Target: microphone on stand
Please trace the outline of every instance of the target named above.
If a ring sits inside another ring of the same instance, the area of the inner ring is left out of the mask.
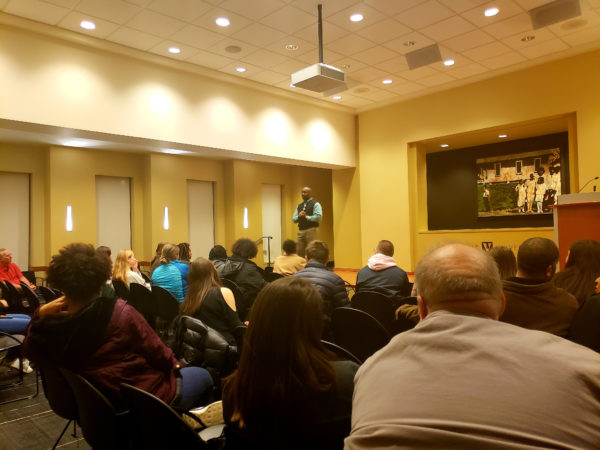
[[[595,180],[598,180],[600,177],[598,176],[596,176],[587,181],[577,192],[578,193],[579,193],[590,183]],[[594,193],[596,190],[596,186],[594,186]]]

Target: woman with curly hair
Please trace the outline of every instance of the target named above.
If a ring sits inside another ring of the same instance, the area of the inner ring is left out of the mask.
[[[222,286],[217,271],[211,262],[205,258],[199,257],[191,263],[188,278],[188,292],[180,308],[181,314],[196,317],[208,326],[218,331],[230,344],[235,345],[236,341],[233,334],[235,328],[242,325],[236,311],[235,299],[231,290]]]
[[[334,356],[324,348],[320,340],[323,326],[322,303],[320,295],[309,281],[301,278],[287,277],[270,283],[260,292],[252,309],[238,368],[232,375],[225,380],[223,391],[223,412],[225,421],[236,430],[269,448],[342,448],[343,436],[338,436],[334,445],[319,438],[319,425],[338,419],[347,418],[349,427],[353,389],[353,381],[358,365],[349,361],[334,361]]]
[[[600,275],[600,242],[593,240],[578,240],[571,245],[566,261],[565,268],[554,276],[553,281],[555,285],[564,289],[576,297],[580,305],[590,296],[595,294],[596,280]]]
[[[64,367],[81,375],[103,392],[116,407],[123,407],[119,383],[129,383],[144,390],[177,407],[187,409],[208,403],[212,388],[212,380],[207,371],[198,367],[188,367],[181,369],[171,350],[164,344],[143,317],[123,300],[99,297],[103,285],[110,276],[110,261],[95,251],[92,245],[80,243],[74,243],[66,246],[53,256],[47,272],[47,281],[49,285],[64,292],[64,296],[42,306],[35,312],[24,343],[25,353],[35,364]],[[176,377],[181,379],[178,384]]]
[[[146,288],[151,289],[150,284],[146,282],[142,276],[138,266],[138,261],[135,257],[133,251],[129,249],[130,250],[121,250],[116,257],[113,269],[112,278],[122,281],[128,288],[131,283],[137,283],[145,286]]]

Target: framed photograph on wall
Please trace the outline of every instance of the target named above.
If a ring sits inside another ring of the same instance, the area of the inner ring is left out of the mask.
[[[476,158],[477,210],[477,217],[538,214],[552,214],[551,206],[556,204],[557,196],[561,194],[561,155],[560,148],[552,148],[498,156],[480,158]]]

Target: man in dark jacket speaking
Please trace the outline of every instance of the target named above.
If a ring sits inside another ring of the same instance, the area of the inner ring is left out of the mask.
[[[297,207],[293,215],[293,222],[298,224],[299,229],[297,237],[297,254],[302,257],[305,257],[305,251],[306,247],[309,243],[317,238],[317,230],[322,217],[322,208],[319,202],[315,201],[312,197],[312,189],[309,187],[304,187],[301,193],[303,201]]]

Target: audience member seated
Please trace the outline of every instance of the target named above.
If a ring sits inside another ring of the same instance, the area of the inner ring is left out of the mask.
[[[159,266],[160,264],[160,259],[162,254],[162,250],[164,246],[168,242],[159,242],[157,245],[155,252],[155,256],[153,258],[151,262],[151,272],[153,272],[155,268]]]
[[[172,293],[179,302],[182,302],[184,298],[182,282],[182,275],[177,266],[173,263],[178,257],[178,247],[169,243],[165,243],[163,246],[160,261],[160,265],[156,267],[152,273],[152,284],[162,287]]]
[[[131,283],[135,283],[140,284],[151,290],[150,284],[146,282],[142,276],[138,266],[138,262],[132,250],[122,250],[117,254],[113,270],[112,278],[122,281],[125,285],[129,287]]]
[[[245,317],[252,306],[255,298],[266,283],[263,277],[263,270],[256,265],[251,259],[256,257],[258,250],[257,246],[252,240],[245,238],[240,238],[232,245],[232,256],[221,264],[215,264],[215,267],[221,278],[227,278],[236,283],[239,287],[243,298],[238,306],[240,317]]]
[[[558,248],[554,242],[548,239],[536,237],[528,239],[520,245],[517,256],[517,276],[503,281],[503,290],[506,297],[506,308],[500,320],[515,325],[531,329],[544,331],[566,337],[573,317],[579,306],[575,297],[563,289],[556,287],[551,280],[554,275],[559,256]]]
[[[25,343],[25,353],[33,363],[63,367],[82,375],[98,388],[117,406],[123,406],[118,384],[128,383],[145,390],[175,406],[187,409],[207,403],[212,389],[212,381],[207,371],[198,367],[190,367],[179,370],[180,366],[173,354],[138,312],[121,299],[98,298],[102,286],[110,275],[110,265],[106,259],[95,252],[90,244],[75,243],[62,248],[58,254],[53,256],[47,272],[47,280],[49,285],[64,292],[65,296],[44,305],[37,310],[28,331]],[[181,375],[181,383],[176,382],[177,373]]]
[[[460,244],[451,244],[436,249],[424,256],[415,269],[421,322],[413,329],[397,335],[389,344],[366,361],[356,374],[352,416],[352,432],[345,442],[345,449],[386,448],[598,448],[600,444],[600,429],[597,425],[600,408],[600,354],[550,334],[518,327],[498,321],[504,306],[501,281],[495,262],[482,250]]]
[[[590,296],[595,293],[596,280],[600,275],[600,242],[593,240],[580,240],[571,244],[564,269],[555,275],[553,281],[556,286],[564,289],[576,297],[580,305]]]
[[[104,285],[100,294],[101,297],[110,298],[117,298],[117,295],[113,285],[111,277],[109,277]],[[111,274],[112,272],[112,254],[111,249],[107,246],[98,246],[95,251],[101,256],[105,258],[110,262],[111,268]]]
[[[298,277],[309,280],[315,287],[320,294],[323,302],[323,313],[325,317],[325,330],[329,330],[329,324],[333,309],[348,305],[349,301],[344,281],[336,274],[328,270],[326,266],[329,258],[329,250],[327,244],[322,241],[316,240],[309,243],[306,249],[306,256],[308,260],[306,267],[291,276]]]
[[[370,291],[376,291],[390,297],[398,295],[402,297],[410,295],[410,284],[406,272],[398,267],[393,257],[394,253],[394,247],[391,241],[385,240],[381,240],[375,249],[375,254],[369,258],[367,266],[363,267],[358,273],[357,277],[356,288],[357,292],[361,290]]]
[[[35,291],[36,286],[29,281],[22,273],[18,266],[12,262],[12,254],[9,249],[2,248],[0,251],[0,280],[3,281],[12,283],[17,289],[21,290],[21,281]]]
[[[13,335],[23,336],[31,319],[28,315],[20,314],[10,314],[6,312],[10,309],[5,299],[0,299],[0,330]],[[18,356],[19,356],[18,350],[9,349],[0,364],[12,367],[18,370],[19,366]],[[29,362],[27,359],[23,359],[23,372],[30,373],[34,371],[29,366]]]
[[[223,246],[219,245],[215,245],[209,252],[208,259],[212,262],[218,261],[222,261],[224,262],[228,258],[226,249]]]
[[[226,423],[237,428],[267,448],[316,448],[320,441],[310,434],[313,425],[350,416],[353,390],[353,379],[358,366],[351,361],[334,361],[334,356],[325,349],[320,340],[323,326],[320,295],[308,281],[294,277],[286,277],[268,284],[258,296],[252,310],[238,369],[230,377],[226,378],[223,391],[223,412]]]
[[[516,258],[513,251],[509,247],[503,246],[495,246],[490,249],[488,253],[494,260],[499,270],[500,276],[502,280],[506,280],[516,276],[517,270],[517,263]]]
[[[196,317],[206,325],[218,331],[232,345],[237,344],[233,333],[235,328],[242,325],[237,313],[234,296],[231,290],[221,286],[218,274],[212,263],[206,259],[199,256],[190,266],[190,271],[188,277],[188,292],[180,308],[181,314]]]
[[[301,257],[296,254],[296,242],[290,239],[284,241],[282,247],[284,254],[281,256],[277,257],[274,263],[273,272],[288,276],[294,274],[306,266],[306,259]]]
[[[188,283],[187,281],[190,268],[189,267],[189,262],[187,263],[181,260],[179,256],[172,262],[179,271],[181,276],[182,284],[183,296],[185,297],[187,291]],[[178,254],[178,256],[180,251],[178,246],[176,246]]]
[[[179,252],[179,260],[184,263],[188,265],[192,264],[191,263],[192,252],[190,244],[186,242],[182,243],[178,243]]]

